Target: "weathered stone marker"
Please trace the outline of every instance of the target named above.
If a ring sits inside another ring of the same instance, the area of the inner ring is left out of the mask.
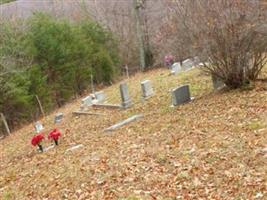
[[[182,86],[181,86],[172,90],[172,105],[175,106],[191,101],[190,91],[189,89],[189,85],[184,85]]]
[[[182,68],[185,70],[189,70],[193,68],[195,64],[193,60],[189,59],[187,59],[183,61],[182,64]]]
[[[124,108],[128,108],[132,105],[132,101],[129,95],[128,87],[126,83],[121,83],[120,86],[120,91],[122,103],[122,107]]]
[[[95,97],[95,98],[97,101],[98,102],[103,102],[105,99],[105,95],[103,91],[99,91],[94,93]]]
[[[92,97],[90,96],[88,96],[82,99],[82,106],[85,107],[93,105],[92,104]]]
[[[114,104],[106,104],[96,103],[92,105],[97,108],[101,108],[116,109],[122,109],[123,108],[122,105]]]
[[[142,93],[142,97],[145,98],[151,97],[154,93],[151,81],[149,80],[144,80],[146,81],[142,81],[141,84]]]
[[[182,71],[182,69],[180,63],[176,63],[178,62],[174,63],[171,67],[171,74],[175,75],[180,72]]]
[[[196,56],[193,58],[194,65],[197,66],[201,63],[200,58]]]
[[[37,121],[39,122],[36,122],[34,126],[37,133],[40,133],[43,129],[44,131],[44,128],[41,122]]]
[[[223,88],[225,85],[223,81],[217,76],[213,74],[212,75],[212,79],[213,87],[215,90],[219,90]]]
[[[63,113],[57,113],[55,116],[54,122],[57,123],[61,122],[61,121],[63,118]]]
[[[105,132],[110,131],[112,131],[122,126],[138,119],[143,118],[143,115],[141,114],[137,115],[135,115],[129,118],[114,125],[104,130]]]

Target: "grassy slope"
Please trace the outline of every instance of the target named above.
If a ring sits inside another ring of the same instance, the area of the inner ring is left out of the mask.
[[[30,140],[33,133],[33,126],[27,126],[0,142],[0,199],[137,199],[185,199],[253,199],[257,196],[266,196],[266,172],[267,168],[266,159],[259,151],[267,145],[267,90],[263,83],[257,83],[255,89],[250,91],[233,91],[221,93],[212,92],[210,78],[202,72],[195,70],[176,76],[168,76],[168,70],[157,70],[143,74],[137,74],[128,81],[131,95],[135,104],[131,109],[121,111],[97,110],[109,114],[105,117],[83,116],[76,118],[70,113],[79,107],[79,101],[67,105],[58,111],[65,113],[64,122],[58,127],[64,132],[59,147],[42,154],[37,153],[30,145]],[[185,83],[190,83],[192,94],[196,98],[193,102],[170,109],[171,97],[168,90]],[[144,113],[144,119],[130,124],[112,133],[103,133],[103,129],[136,113]],[[156,94],[144,103],[140,102],[140,82],[143,78],[152,80]],[[110,103],[119,103],[119,83],[105,90]],[[64,153],[69,146],[82,143],[85,147],[72,152]],[[53,114],[43,120],[47,129],[52,128]]]

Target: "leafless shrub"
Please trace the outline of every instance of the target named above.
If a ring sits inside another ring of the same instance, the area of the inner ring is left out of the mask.
[[[205,62],[204,69],[220,78],[231,88],[239,88],[250,80],[255,80],[263,67],[267,61],[266,52],[267,50],[266,27],[263,26],[266,21],[265,10],[262,9],[260,1],[242,0],[177,0],[169,2],[170,18],[170,30],[175,30],[176,34],[176,42],[180,48],[177,54],[181,56],[193,56],[197,55]]]

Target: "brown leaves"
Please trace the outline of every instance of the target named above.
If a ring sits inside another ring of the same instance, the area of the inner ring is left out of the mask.
[[[21,140],[15,140],[11,137],[0,142],[0,197],[9,194],[16,199],[128,199],[228,199],[232,197],[248,199],[263,198],[266,193],[266,155],[265,148],[267,144],[265,123],[267,106],[266,102],[267,94],[261,91],[253,90],[244,92],[240,91],[233,91],[222,93],[211,93],[211,87],[206,85],[210,78],[196,70],[176,76],[169,77],[166,70],[157,70],[144,74],[138,74],[129,80],[130,95],[135,103],[133,107],[127,110],[100,110],[109,117],[80,116],[76,119],[71,112],[79,107],[79,100],[63,108],[58,112],[63,112],[65,117],[59,127],[63,133],[58,147],[52,149],[40,155],[30,146],[29,139],[32,135],[32,127],[28,126],[15,133],[20,135]],[[168,90],[184,83],[190,80],[192,93],[196,100],[178,107],[170,108],[170,95]],[[104,134],[103,129],[136,113],[144,113],[144,119],[125,126],[110,134]],[[144,79],[152,80],[156,95],[144,102],[140,102],[140,86],[139,82]],[[109,103],[119,103],[118,84],[106,89]],[[47,129],[53,129],[53,114],[44,119]],[[66,149],[78,144],[83,144],[83,147],[65,154]],[[47,140],[45,146],[51,145]]]

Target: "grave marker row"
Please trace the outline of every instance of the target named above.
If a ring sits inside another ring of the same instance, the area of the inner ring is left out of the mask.
[[[182,71],[186,71],[191,69],[200,64],[200,59],[197,57],[193,57],[195,58],[189,59],[184,60],[181,64],[177,62],[174,63],[171,67],[171,74],[175,75]]]
[[[128,108],[132,105],[132,101],[129,95],[128,87],[126,83],[121,83],[120,86],[120,91],[122,103],[122,107],[124,108]],[[141,82],[141,84],[142,98],[146,99],[152,96],[154,93],[151,81],[149,80],[145,80]]]

